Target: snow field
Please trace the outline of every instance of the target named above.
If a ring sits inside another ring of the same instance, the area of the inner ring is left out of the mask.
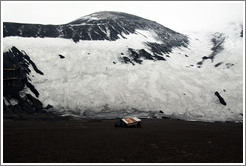
[[[45,75],[39,75],[32,69],[31,75],[32,83],[40,93],[39,99],[45,106],[49,104],[54,106],[55,110],[60,112],[66,115],[70,114],[83,117],[91,117],[95,118],[106,117],[121,117],[128,116],[149,117],[154,116],[158,117],[165,116],[195,121],[242,121],[243,105],[243,40],[235,36],[232,31],[226,39],[224,45],[225,49],[217,55],[213,64],[208,60],[204,62],[201,68],[197,68],[196,63],[201,61],[202,57],[211,54],[212,43],[209,40],[209,35],[194,34],[190,34],[190,46],[187,48],[176,48],[169,54],[170,58],[164,56],[168,61],[151,61],[145,60],[142,65],[136,65],[121,63],[118,58],[128,54],[128,48],[149,50],[146,46],[145,42],[160,42],[155,40],[156,36],[151,32],[141,31],[135,34],[127,35],[127,39],[121,39],[114,41],[81,41],[76,44],[72,40],[56,38],[33,38],[7,37],[3,39],[3,48],[5,52],[13,46],[25,51]],[[225,100],[227,104],[226,106],[220,104],[218,98],[213,94],[217,90]],[[234,63],[233,67],[226,69],[222,65],[216,68],[213,66],[219,62],[228,63]],[[59,54],[65,56],[64,60],[59,58]],[[26,93],[33,93],[26,89]],[[159,113],[160,109],[165,113]]]

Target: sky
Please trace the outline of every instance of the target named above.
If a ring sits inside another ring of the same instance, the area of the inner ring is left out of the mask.
[[[28,1],[21,2],[15,1],[11,1],[9,2],[5,1],[1,3],[1,20],[5,22],[33,23],[46,24],[64,24],[72,21],[80,17],[99,11],[118,11],[136,15],[148,19],[155,21],[167,27],[177,31],[197,31],[206,30],[224,25],[231,22],[243,22],[245,10],[244,7],[244,2],[237,2],[233,1],[229,2],[215,2],[207,1],[209,2],[185,1],[178,1],[174,2],[168,1],[71,1],[38,1],[40,2]]]

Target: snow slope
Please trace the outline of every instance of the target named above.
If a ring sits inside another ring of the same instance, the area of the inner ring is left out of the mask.
[[[129,55],[128,48],[132,48],[137,50],[144,49],[151,54],[151,50],[146,46],[146,42],[162,42],[156,39],[155,34],[148,31],[139,30],[138,33],[126,35],[124,37],[114,41],[105,40],[95,41],[81,40],[76,44],[72,40],[57,38],[39,38],[5,37],[3,40],[3,50],[7,51],[13,46],[26,52],[44,74],[42,75],[32,72],[31,82],[40,93],[39,100],[45,105],[51,104],[55,110],[65,115],[73,115],[82,117],[99,118],[110,118],[130,116],[147,117],[167,117],[198,121],[242,121],[243,116],[243,38],[239,36],[239,29],[232,30],[230,29],[224,33],[226,37],[223,46],[224,49],[217,54],[213,61],[209,60],[204,61],[203,65],[199,69],[197,64],[204,56],[208,56],[213,52],[211,38],[213,34],[207,34],[193,33],[188,34],[190,43],[187,49],[184,47],[174,48],[171,53],[163,54],[167,61],[156,61],[144,60],[142,64],[136,65],[121,63],[120,58],[124,55]],[[216,90],[223,97],[227,104],[223,106],[215,94]],[[27,87],[23,93],[32,93]],[[66,58],[62,59],[58,55],[62,55]],[[214,66],[221,62],[220,66]]]

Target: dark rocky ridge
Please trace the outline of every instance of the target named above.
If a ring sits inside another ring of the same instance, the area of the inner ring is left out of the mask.
[[[80,40],[107,40],[114,41],[120,38],[120,37],[125,38],[124,35],[135,33],[137,29],[144,30],[149,30],[154,31],[157,35],[159,40],[163,42],[163,44],[151,43],[147,43],[148,46],[153,52],[158,54],[170,52],[173,47],[188,46],[188,37],[172,30],[161,25],[153,21],[148,20],[140,17],[125,13],[117,12],[98,12],[78,19],[67,24],[57,25],[28,24],[17,23],[3,22],[3,37],[11,36],[32,37],[42,37],[60,38],[73,39],[74,42],[78,42]]]
[[[152,55],[143,49],[137,50],[135,50],[131,48],[128,49],[129,55],[129,57],[125,56],[121,57],[120,60],[125,63],[132,63],[130,64],[135,65],[135,63],[140,64],[142,64],[142,62],[144,59],[151,60],[160,60],[164,61],[167,60],[163,57],[156,54]]]
[[[157,34],[163,41],[165,40],[168,44],[172,44],[179,42],[178,46],[181,44],[186,45],[188,41],[187,37],[183,35],[161,25],[153,21],[148,20],[140,17],[129,14],[118,12],[99,12],[86,16],[71,22],[67,24],[59,25],[53,25],[31,24],[14,23],[4,22],[3,25],[3,37],[11,36],[34,37],[54,37],[69,38],[77,41],[78,39],[83,40],[116,40],[120,38],[119,36],[124,38],[123,34],[135,33],[136,29],[149,30],[154,30]],[[107,36],[107,31],[111,32]],[[98,19],[93,19],[95,17]],[[173,41],[178,40],[177,42]]]
[[[29,80],[32,80],[27,76],[32,72],[29,68],[30,64],[33,67],[34,71],[40,74],[41,75],[43,75],[43,72],[39,70],[35,64],[25,52],[23,51],[18,50],[16,47],[12,47],[8,52],[4,52],[3,55],[3,66],[4,70],[3,74],[4,86],[4,96],[8,98],[20,98],[18,92],[24,88],[24,86],[27,86],[38,98],[39,94],[39,93],[35,88],[30,82]]]
[[[35,72],[41,75],[45,74],[38,69],[34,62],[31,59],[24,51],[21,51],[15,47],[13,47],[8,51],[3,53],[3,95],[4,99],[3,104],[3,116],[8,119],[19,118],[25,114],[48,113],[43,110],[43,105],[38,99],[39,93],[36,89],[32,84],[29,75],[32,73],[28,66],[32,66]],[[29,88],[33,93],[36,97],[36,98],[29,94],[28,93],[23,96],[19,94],[25,87]],[[11,104],[11,100],[15,100],[16,104]]]
[[[213,47],[211,48],[212,52],[209,56],[206,56],[202,57],[202,61],[201,61],[197,63],[198,67],[201,67],[203,65],[204,61],[208,60],[212,60],[210,61],[213,62],[216,55],[221,52],[224,48],[223,45],[225,41],[226,37],[225,34],[217,32],[215,33],[214,33],[212,38],[211,39],[212,44],[213,42]],[[215,67],[217,67],[223,63],[224,62],[219,62],[221,63],[215,64]]]

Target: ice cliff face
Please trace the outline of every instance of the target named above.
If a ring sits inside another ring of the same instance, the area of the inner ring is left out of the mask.
[[[8,23],[3,23],[4,36],[3,47],[5,55],[13,53],[13,47],[19,49],[21,54],[30,58],[27,65],[30,72],[26,74],[25,78],[39,93],[38,99],[43,103],[43,107],[52,105],[54,111],[64,114],[70,114],[82,117],[99,118],[111,118],[128,116],[151,117],[168,117],[189,120],[216,121],[242,121],[243,117],[243,47],[242,28],[237,25],[229,26],[225,31],[215,32],[207,34],[193,33],[186,35],[181,34],[152,21],[125,13],[113,12],[99,12],[80,18],[65,25],[47,25]],[[31,88],[26,85],[20,91],[20,97],[30,94],[35,94]],[[18,99],[14,99],[14,96],[5,95],[5,104],[18,103]],[[43,75],[36,71],[31,62],[32,61]],[[8,56],[4,57],[4,61],[8,61]]]

